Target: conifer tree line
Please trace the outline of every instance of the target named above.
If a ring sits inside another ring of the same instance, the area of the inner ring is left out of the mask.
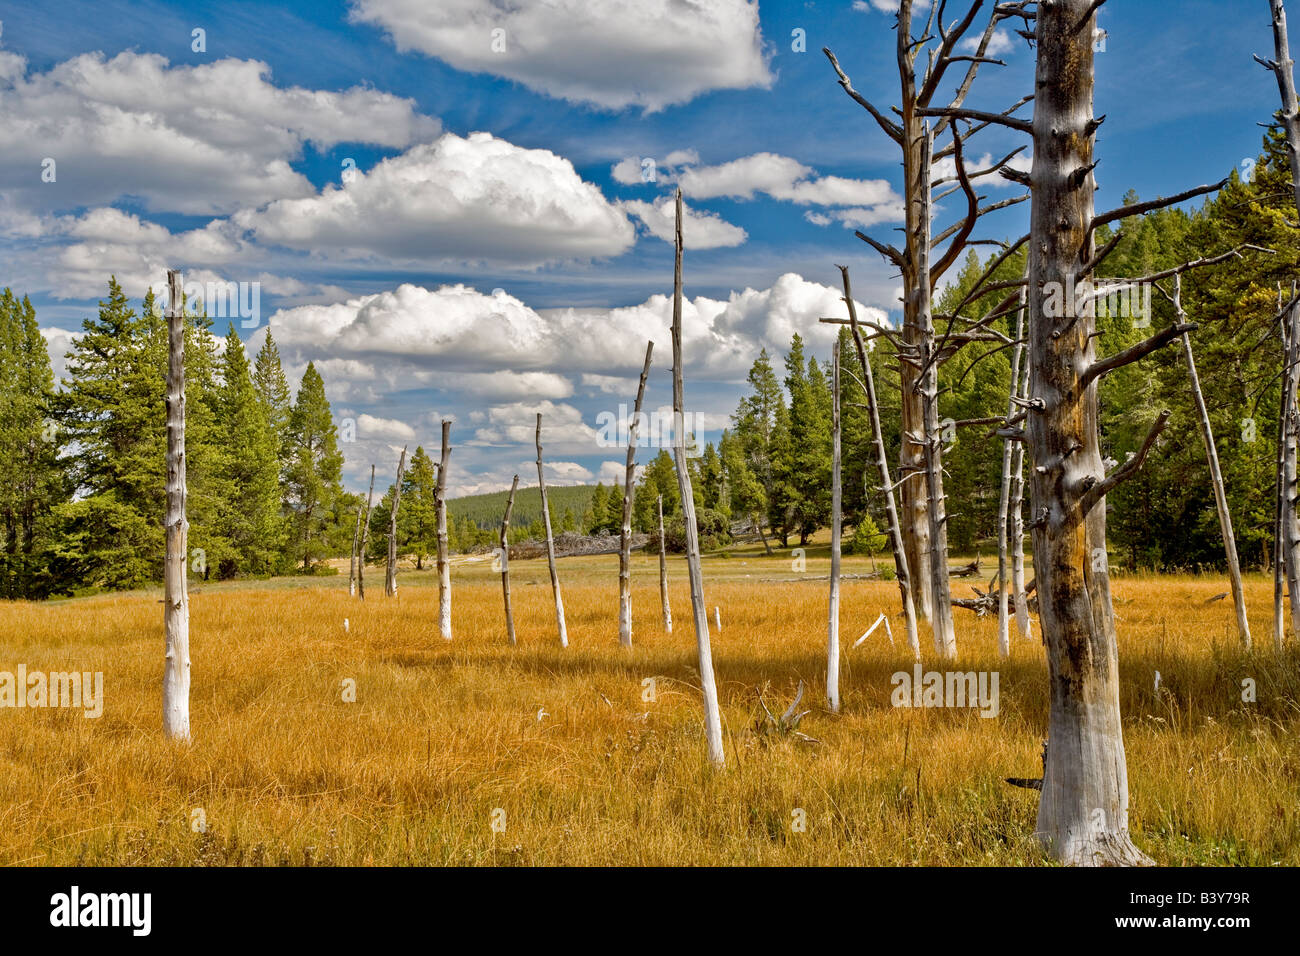
[[[161,579],[165,458],[166,323],[151,291],[136,309],[114,279],[70,348],[63,383],[56,382],[34,307],[6,288],[0,296],[0,597],[30,598],[141,586]],[[1257,160],[1198,209],[1162,209],[1099,228],[1098,247],[1118,238],[1097,279],[1139,276],[1246,245],[1269,249],[1183,276],[1182,307],[1198,328],[1192,336],[1244,566],[1271,567],[1276,449],[1282,378],[1277,312],[1300,266],[1285,138],[1273,127]],[[343,491],[339,437],[320,373],[310,363],[293,398],[272,334],[251,359],[232,326],[221,349],[210,319],[201,312],[188,316],[186,340],[191,574],[218,579],[320,571],[324,559],[347,554],[361,497]],[[781,547],[804,545],[830,522],[830,354],[816,356],[797,333],[784,356],[758,354],[729,429],[689,462],[703,546],[725,546],[733,532],[759,530]],[[1120,463],[1139,448],[1157,411],[1171,409],[1169,423],[1141,472],[1108,495],[1108,541],[1116,567],[1162,570],[1218,569],[1225,559],[1184,361],[1173,349],[1108,375],[1099,385],[1100,426],[1106,456]],[[993,345],[965,352],[939,369],[950,548],[955,555],[996,554],[1001,448],[990,421],[1003,418],[1011,378],[1010,350]],[[846,552],[886,550],[881,494],[869,460],[871,436],[857,360],[847,328],[841,328],[841,392]],[[422,569],[436,550],[435,461],[418,446],[403,477],[398,548]],[[662,495],[669,549],[681,546],[681,507],[672,456],[661,449],[640,470],[632,512],[635,532],[657,533],[656,500]],[[621,524],[622,490],[598,483],[584,507],[551,505],[556,533],[616,534]],[[1111,355],[1175,321],[1172,306],[1157,292],[1148,314],[1099,310],[1100,350]],[[900,458],[899,362],[889,337],[877,336],[870,352],[891,459]],[[500,522],[447,517],[454,552],[495,547]],[[991,262],[973,250],[935,303],[940,314],[959,304]],[[384,560],[392,486],[372,509],[368,559]],[[1004,259],[991,279],[1013,281],[1025,274],[1024,253]],[[511,525],[510,542],[543,537],[538,516]],[[973,319],[994,306],[987,298],[964,306]],[[1016,315],[993,321],[1009,337]]]

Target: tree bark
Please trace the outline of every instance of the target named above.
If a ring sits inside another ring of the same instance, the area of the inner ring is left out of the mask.
[[[842,499],[841,474],[840,349],[838,336],[832,355],[832,490],[831,515],[831,560],[829,590],[827,662],[827,702],[832,714],[840,711],[839,679],[840,649],[839,632],[841,553],[841,511]]]
[[[680,188],[676,191],[674,291],[672,321],[673,365],[673,444],[684,525],[687,564],[695,626],[709,760],[718,767],[725,764],[720,713],[711,650],[707,610],[704,600],[696,515],[685,444],[682,332],[682,257],[683,251],[682,228],[682,197]]]
[[[647,378],[650,369],[653,341],[648,341],[643,368],[640,376],[633,417],[629,429],[629,444],[627,454],[620,540],[620,567],[619,574],[620,596],[619,619],[619,642],[624,647],[632,647],[632,630],[630,570],[631,526],[634,488],[637,433]]]
[[[397,590],[398,534],[398,514],[400,503],[401,491],[406,453],[406,446],[404,446],[400,456],[394,488],[390,518],[390,527],[388,543],[388,554],[385,587],[386,596],[392,597],[396,596]]]
[[[1241,573],[1233,526],[1228,504],[1224,482],[1207,408],[1200,385],[1189,334],[1185,331],[1181,337],[1184,356],[1188,370],[1190,387],[1194,398],[1202,440],[1205,446],[1221,531],[1223,538],[1240,641],[1247,650],[1251,647],[1251,637],[1247,617]],[[1174,274],[1174,302],[1178,324],[1186,324],[1186,317],[1181,302],[1181,275]]]
[[[441,455],[435,489],[437,532],[437,568],[439,579],[439,614],[440,632],[443,640],[452,641],[451,608],[451,594],[446,503],[446,477],[451,448],[449,441],[451,422],[445,419],[441,423]]]
[[[357,570],[357,585],[359,598],[364,600],[364,568],[366,561],[366,549],[368,541],[370,518],[372,509],[375,474],[375,467],[373,463],[368,496],[362,523],[361,539],[359,547],[359,556]]]
[[[843,289],[856,351],[863,374],[863,384],[871,423],[876,465],[881,485],[900,595],[909,645],[916,659],[920,660],[920,652],[916,610],[913,597],[915,591],[910,574],[909,558],[895,502],[894,485],[890,472],[874,381],[874,375],[856,313],[847,266],[838,266],[841,272]]]
[[[357,556],[361,530],[361,523],[363,510],[362,506],[358,505],[356,521],[352,543],[348,588],[349,596],[355,596],[356,590]]]
[[[185,340],[186,323],[181,272],[169,269],[168,278],[170,302],[167,317],[169,353],[166,386],[167,475],[166,484],[166,540],[164,592],[165,662],[163,681],[163,728],[165,736],[173,740],[190,742],[189,702],[190,688],[189,615],[187,580],[188,524],[186,510],[187,488],[185,434],[186,405]]]
[[[672,632],[672,618],[668,590],[668,583],[662,502],[662,495],[657,495],[657,502],[659,537],[659,561],[662,622],[663,629],[667,634]]]
[[[508,532],[515,494],[518,486],[518,474],[513,479],[503,519],[500,536],[502,585],[503,591],[503,599],[508,641],[511,646],[517,646],[517,642],[512,613],[509,574],[509,551]]]
[[[1096,379],[1085,385],[1083,374],[1096,361],[1092,299],[1085,296],[1081,316],[1065,318],[1047,313],[1045,284],[1055,283],[1072,297],[1080,271],[1092,258],[1093,196],[1093,31],[1095,20],[1091,0],[1059,0],[1038,6],[1036,22],[1037,57],[1033,128],[1031,241],[1029,247],[1030,395],[1043,406],[1027,415],[1027,435],[1032,464],[1031,493],[1036,514],[1032,534],[1041,627],[1046,641],[1050,689],[1049,736],[1037,823],[1037,835],[1054,858],[1072,865],[1131,865],[1151,862],[1133,844],[1128,827],[1128,784],[1121,723],[1115,625],[1105,564],[1105,493],[1115,482],[1104,475],[1098,437]]]
[[[555,551],[544,476],[541,438],[542,414],[537,412],[536,425],[537,466],[539,478],[539,489],[546,541],[548,567],[553,591],[559,640],[561,648],[567,648],[568,644],[566,624],[560,585],[556,567]]]

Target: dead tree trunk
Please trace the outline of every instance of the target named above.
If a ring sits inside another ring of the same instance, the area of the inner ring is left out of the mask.
[[[348,588],[349,596],[354,596],[356,592],[356,581],[358,549],[360,538],[363,507],[359,504],[357,510],[356,522],[352,542]]]
[[[944,658],[953,658],[957,654],[947,560],[948,555],[946,502],[942,478],[942,453],[938,406],[938,362],[933,324],[930,267],[931,177],[932,137],[928,123],[922,127],[920,183],[915,202],[922,207],[915,216],[917,234],[915,238],[917,275],[915,285],[908,293],[916,315],[922,371],[913,388],[920,393],[923,403],[923,422],[919,434],[904,431],[903,442],[922,442],[927,503],[925,510],[928,523],[929,561],[932,596],[931,619],[936,652]]]
[[[537,412],[536,423],[536,439],[537,461],[541,507],[545,531],[548,566],[553,591],[559,640],[561,648],[567,648],[568,644],[566,624],[560,585],[556,567],[555,551],[544,477],[541,437],[542,414]]]
[[[685,442],[682,336],[682,257],[683,251],[682,228],[682,197],[680,188],[676,191],[674,292],[672,317],[673,371],[673,446],[684,524],[687,563],[696,635],[709,761],[720,766],[725,764],[719,704],[712,659],[707,611],[704,600],[697,523]]]
[[[755,514],[753,520],[755,527],[765,550],[765,555],[770,556],[773,552],[762,526],[762,519],[761,515]]]
[[[1024,468],[1024,441],[1014,442],[1012,458],[1010,502],[1011,522],[1011,583],[1018,637],[1023,640],[1031,639],[1030,623],[1025,583],[1024,544],[1025,530],[1023,510]],[[1027,354],[1022,357],[1020,397],[1024,398],[1028,377]],[[1022,320],[1022,339],[1026,328],[1026,323]]]
[[[840,711],[839,679],[840,648],[839,643],[839,621],[841,554],[841,505],[842,499],[841,474],[840,350],[838,337],[832,355],[832,489],[831,516],[831,561],[829,591],[827,661],[827,702],[832,714]]]
[[[165,589],[164,599],[165,663],[163,682],[163,731],[169,739],[188,742],[190,738],[189,706],[190,686],[189,619],[187,579],[188,524],[186,510],[187,488],[185,433],[186,404],[185,343],[186,320],[181,275],[176,269],[168,271],[169,299],[167,318],[169,352],[166,385],[166,423],[167,443]]]
[[[876,465],[884,504],[909,646],[916,658],[920,658],[917,618],[913,596],[915,589],[911,579],[909,559],[895,502],[895,485],[891,477],[874,381],[874,374],[856,313],[847,266],[837,266],[842,273],[843,298],[846,304],[855,348],[863,374],[862,382],[871,423]]]
[[[511,646],[517,646],[517,642],[512,613],[509,574],[509,548],[508,533],[515,494],[518,486],[518,475],[514,475],[504,514],[500,535],[500,563],[502,579],[503,599],[508,641]]]
[[[1005,435],[1004,441],[998,527],[999,538],[998,601],[998,648],[1000,657],[1009,658],[1008,545],[1008,520],[1011,501],[1012,469],[1016,457],[1014,446],[1020,445],[1020,441],[1010,435]],[[1013,349],[1011,364],[1011,377],[1007,416],[1008,422],[1015,416],[1020,392],[1020,370],[1022,366],[1024,347],[1023,342],[1025,327],[1024,306],[1024,295],[1022,290],[1020,303],[1021,307],[1016,313],[1018,326],[1016,336],[1018,343]]]
[[[672,632],[672,618],[668,590],[668,583],[662,502],[662,495],[657,495],[657,503],[659,538],[659,561],[662,622],[663,629],[667,634]]]
[[[359,598],[364,599],[364,568],[366,561],[366,551],[368,540],[370,519],[372,508],[375,473],[375,467],[372,463],[372,471],[369,490],[362,523],[361,538],[359,546],[359,555],[357,569],[357,586]]]
[[[446,478],[451,447],[449,441],[451,422],[444,419],[441,423],[441,454],[435,489],[435,496],[437,531],[437,568],[439,579],[439,614],[440,632],[443,640],[452,641],[451,608],[451,594],[446,502]]]
[[[1208,412],[1200,386],[1189,333],[1183,332],[1181,338],[1184,356],[1188,370],[1190,387],[1194,398],[1202,440],[1205,446],[1221,531],[1223,537],[1240,641],[1246,649],[1251,648],[1251,637],[1247,617],[1241,573],[1234,532],[1223,479]],[[1181,301],[1181,276],[1175,273],[1173,301],[1178,324],[1186,324],[1186,318]]]
[[[1300,638],[1300,532],[1296,522],[1297,471],[1296,462],[1296,436],[1300,428],[1296,406],[1297,378],[1296,361],[1300,351],[1300,308],[1293,302],[1284,321],[1284,386],[1280,411],[1281,431],[1278,533],[1275,543],[1278,564],[1284,565],[1290,598],[1292,639]],[[1286,15],[1283,0],[1270,0],[1274,41],[1274,59],[1270,61],[1256,59],[1273,72],[1277,82],[1282,106],[1280,117],[1286,134],[1295,200],[1300,210],[1300,116],[1294,79],[1294,64],[1290,54]],[[1275,642],[1280,649],[1282,641],[1280,629],[1275,634]]]
[[[620,644],[625,647],[632,647],[632,631],[630,570],[631,526],[634,488],[637,435],[646,383],[651,362],[653,340],[647,346],[643,369],[640,377],[633,416],[629,429],[629,443],[627,455],[620,539],[620,564],[619,577],[620,589],[619,634]]]
[[[404,446],[400,456],[391,504],[390,525],[388,540],[388,556],[386,573],[385,590],[386,595],[390,597],[396,596],[397,590],[398,536],[398,514],[401,496],[401,491],[406,453],[406,446]]]
[[[1031,490],[1036,515],[1031,525],[1041,626],[1046,640],[1050,688],[1049,737],[1037,824],[1038,835],[1055,859],[1072,865],[1131,865],[1151,862],[1133,845],[1128,828],[1128,787],[1119,702],[1116,636],[1105,559],[1106,493],[1139,468],[1168,416],[1161,414],[1138,455],[1105,476],[1098,438],[1096,381],[1104,370],[1093,353],[1094,324],[1092,296],[1075,297],[1076,284],[1093,251],[1094,195],[1093,37],[1095,4],[1090,0],[1058,0],[1038,6],[1036,22],[1037,55],[1033,141],[1031,238],[1029,246],[1030,400],[1027,434],[1032,463]],[[1061,315],[1060,303],[1082,298],[1080,315]]]

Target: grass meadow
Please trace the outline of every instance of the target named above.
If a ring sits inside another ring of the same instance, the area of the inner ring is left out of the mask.
[[[1004,777],[1038,777],[1047,710],[1045,657],[1038,639],[1015,640],[1007,662],[996,654],[996,619],[957,609],[959,661],[940,665],[921,634],[926,668],[999,671],[1001,712],[987,720],[974,709],[910,709],[891,706],[891,674],[913,667],[896,617],[892,647],[883,628],[851,647],[881,611],[897,611],[894,582],[846,579],[842,596],[842,714],[824,708],[827,549],[810,548],[806,572],[794,573],[788,555],[742,549],[704,559],[707,604],[720,608],[722,629],[712,637],[728,754],[725,770],[705,761],[693,628],[683,559],[671,559],[672,635],[661,629],[656,556],[634,556],[634,649],[617,643],[617,555],[563,559],[560,569],[571,647],[559,648],[545,560],[511,562],[518,648],[506,645],[499,580],[487,559],[457,558],[453,568],[453,642],[439,639],[435,573],[402,571],[397,599],[383,597],[381,567],[368,570],[369,599],[349,598],[343,576],[191,586],[192,745],[174,746],[161,737],[162,612],[160,589],[40,604],[0,603],[0,670],[103,671],[105,707],[98,720],[67,709],[0,709],[0,863],[11,865],[664,865],[1044,865],[1033,834],[1038,793],[1006,785]],[[1254,574],[1247,584],[1257,651],[1237,649],[1230,600],[1206,601],[1227,588],[1215,577],[1118,577],[1114,580],[1133,829],[1137,843],[1161,865],[1300,865],[1300,652],[1274,652],[1270,630],[1271,581]],[[800,729],[817,743],[765,730],[757,693],[780,715],[802,680],[806,686]],[[846,575],[869,570],[869,558],[850,558]],[[1243,679],[1255,681],[1256,701],[1243,702]]]

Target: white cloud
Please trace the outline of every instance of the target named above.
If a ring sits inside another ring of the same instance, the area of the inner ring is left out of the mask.
[[[409,425],[399,420],[379,418],[363,413],[356,418],[357,432],[359,437],[363,436],[368,439],[386,440],[396,442],[405,442],[414,440],[416,436],[415,430]]]
[[[506,77],[547,95],[612,109],[635,105],[654,112],[713,90],[770,86],[772,79],[764,52],[757,3],[746,0],[712,0],[702,3],[673,0],[555,0],[533,4],[505,4],[491,0],[353,0],[352,18],[384,29],[400,51],[414,50],[441,59],[460,70]]]
[[[903,207],[901,199],[886,180],[858,180],[835,176],[816,176],[815,171],[790,157],[764,151],[718,165],[686,167],[680,174],[679,181],[684,195],[699,199],[726,197],[750,201],[760,192],[776,199],[806,205],[850,207],[855,221],[872,219],[876,222],[896,221],[902,218]]]
[[[683,203],[683,246],[695,249],[703,249],[739,246],[747,240],[747,234],[744,229],[727,222],[715,213],[701,212],[692,209]],[[654,204],[639,200],[619,202],[620,208],[637,217],[655,237],[670,243],[675,241],[675,202],[673,197],[667,197]]]
[[[260,211],[244,211],[232,218],[259,241],[345,257],[375,256],[404,261],[489,261],[529,267],[560,260],[612,256],[624,251],[634,243],[634,229],[623,214],[606,200],[598,188],[580,179],[569,161],[544,149],[524,149],[485,133],[471,133],[466,139],[450,133],[381,162],[364,174],[359,169],[349,182],[307,198],[278,200]]]
[[[1014,45],[1010,33],[1004,30],[995,30],[985,51],[985,56],[996,57],[1013,49]],[[979,33],[964,38],[958,45],[959,49],[969,54],[976,53],[983,33]]]
[[[833,221],[829,216],[809,210],[804,213],[804,219],[812,224],[820,226],[827,226]]]
[[[5,116],[5,135],[0,138],[0,189],[21,194],[25,203],[45,209],[71,209],[132,196],[149,209],[213,215],[279,198],[311,195],[311,183],[290,167],[308,141],[321,149],[352,141],[399,149],[438,134],[439,122],[416,112],[413,101],[361,87],[339,92],[274,86],[266,63],[229,58],[197,66],[172,66],[162,55],[125,52],[106,60],[103,53],[86,53],[53,66],[48,72],[28,72],[23,58],[7,55],[0,63],[0,115]],[[47,158],[55,160],[55,183],[42,182],[42,162]]]

